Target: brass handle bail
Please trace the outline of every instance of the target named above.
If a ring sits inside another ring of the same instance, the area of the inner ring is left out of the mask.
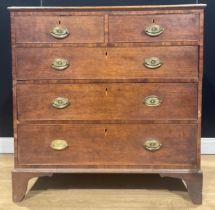
[[[155,37],[161,35],[164,31],[165,29],[161,26],[156,24],[152,24],[148,26],[146,26],[144,30],[147,35],[153,37]]]
[[[144,143],[144,145],[143,145],[146,150],[151,151],[151,152],[156,151],[160,149],[162,145],[158,140],[154,139],[148,139],[150,140],[146,140]]]
[[[53,140],[50,145],[50,147],[54,150],[60,151],[66,149],[68,146],[68,144],[65,140],[61,139],[55,139],[57,140]]]
[[[158,57],[148,57],[150,58],[146,58],[144,61],[144,66],[150,69],[156,69],[162,66],[163,63],[161,61]]]
[[[54,60],[51,65],[51,66],[54,70],[61,71],[65,70],[66,69],[70,66],[70,64],[68,60],[63,58],[58,58],[54,59]]]
[[[155,106],[153,107],[157,106],[160,106],[162,102],[162,101],[159,97],[154,95],[149,95],[151,96],[147,96],[144,100],[144,104],[147,106]]]
[[[52,102],[52,106],[57,109],[62,109],[68,107],[70,104],[70,102],[68,98],[60,97],[55,98]]]
[[[65,26],[62,26],[58,25],[60,26],[55,26],[51,31],[50,33],[54,38],[59,39],[63,39],[69,36],[70,34],[68,30]]]

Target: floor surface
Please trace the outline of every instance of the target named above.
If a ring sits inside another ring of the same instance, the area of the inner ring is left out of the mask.
[[[29,190],[27,193],[25,200],[19,203],[13,203],[11,199],[11,171],[13,167],[13,155],[0,154],[0,210],[189,210],[193,209],[198,210],[215,210],[215,155],[202,156],[202,169],[204,174],[203,201],[203,205],[193,205],[190,200],[186,191],[186,189],[179,179],[169,178],[161,178],[157,175],[108,175],[90,174],[92,175],[57,174],[51,177],[42,177],[38,179],[34,178],[29,183]]]

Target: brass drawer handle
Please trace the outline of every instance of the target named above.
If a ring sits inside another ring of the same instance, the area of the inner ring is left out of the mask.
[[[147,106],[159,106],[162,102],[162,101],[159,97],[154,95],[149,95],[151,96],[147,96],[144,100],[144,104]]]
[[[55,139],[57,140],[53,140],[50,145],[50,147],[54,150],[60,151],[66,149],[68,147],[68,143],[64,140],[60,139]]]
[[[70,64],[68,60],[63,58],[58,58],[54,59],[54,60],[51,65],[51,66],[54,70],[61,71],[65,70],[66,69],[70,66]]]
[[[156,69],[162,66],[162,64],[163,64],[159,58],[155,57],[148,57],[150,58],[146,58],[144,61],[144,66],[150,69]]]
[[[70,104],[70,102],[68,98],[60,97],[55,98],[52,102],[52,105],[54,108],[61,109],[68,107]]]
[[[146,26],[144,30],[147,35],[153,37],[159,36],[159,35],[163,33],[165,29],[161,26],[156,24],[152,24],[148,26]]]
[[[69,36],[70,33],[69,32],[67,28],[63,26],[55,26],[50,33],[54,38],[59,39],[63,39]]]
[[[154,139],[149,139],[151,140],[146,140],[144,143],[144,148],[149,151],[154,152],[152,151],[156,151],[160,149],[162,145],[159,141]]]

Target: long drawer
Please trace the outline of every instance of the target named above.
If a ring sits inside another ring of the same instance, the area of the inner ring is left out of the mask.
[[[18,126],[18,160],[19,164],[28,165],[40,165],[40,167],[47,165],[70,165],[74,167],[81,167],[87,165],[94,167],[111,167],[118,166],[123,167],[166,168],[194,168],[196,163],[196,141],[197,125],[193,124],[188,125],[166,124],[94,124],[58,125],[32,125],[27,124]]]
[[[198,14],[162,14],[158,15],[111,15],[109,18],[109,42],[147,42],[170,41],[191,41],[191,40],[195,41],[200,39],[199,22],[199,18]]]
[[[17,91],[18,119],[21,120],[175,120],[197,120],[197,84],[193,83],[120,83],[104,83],[102,84],[19,84],[17,87]]]
[[[198,50],[197,46],[192,46],[176,47],[172,46],[170,47],[155,47],[105,48],[66,47],[60,48],[17,48],[16,54],[17,56],[16,63],[17,80],[53,79],[137,79],[137,80],[150,78],[171,79],[198,78]]]
[[[51,16],[28,16],[26,19],[26,16],[18,16],[15,18],[15,22],[16,42],[19,43],[104,43],[104,17],[99,15],[91,16],[71,15],[73,16],[57,16],[53,15]]]

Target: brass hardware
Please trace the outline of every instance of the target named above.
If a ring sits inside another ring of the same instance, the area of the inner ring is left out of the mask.
[[[68,143],[64,140],[60,139],[55,139],[57,140],[53,140],[50,145],[50,146],[53,150],[57,150],[60,151],[66,149],[68,147]]]
[[[54,38],[59,39],[63,39],[69,36],[69,32],[67,28],[63,26],[58,25],[60,26],[55,26],[50,33]]]
[[[52,105],[54,108],[61,109],[68,107],[70,104],[69,99],[61,97],[59,97],[55,98],[52,102]]]
[[[52,62],[51,66],[52,68],[58,71],[61,71],[67,69],[70,65],[69,61],[67,59],[61,58],[57,58]]]
[[[154,139],[148,139],[150,140],[146,140],[144,143],[144,148],[149,151],[154,152],[152,151],[156,151],[160,149],[162,145],[158,140]]]
[[[144,100],[144,104],[147,106],[159,106],[160,105],[162,101],[159,97],[154,95],[149,95],[151,96],[147,96]]]
[[[155,57],[148,57],[150,58],[146,58],[144,61],[144,66],[150,69],[156,69],[162,66],[162,64],[163,64],[159,58]]]
[[[148,26],[146,26],[144,30],[147,35],[153,37],[159,36],[159,35],[163,33],[165,29],[161,26],[156,24],[152,24]]]

